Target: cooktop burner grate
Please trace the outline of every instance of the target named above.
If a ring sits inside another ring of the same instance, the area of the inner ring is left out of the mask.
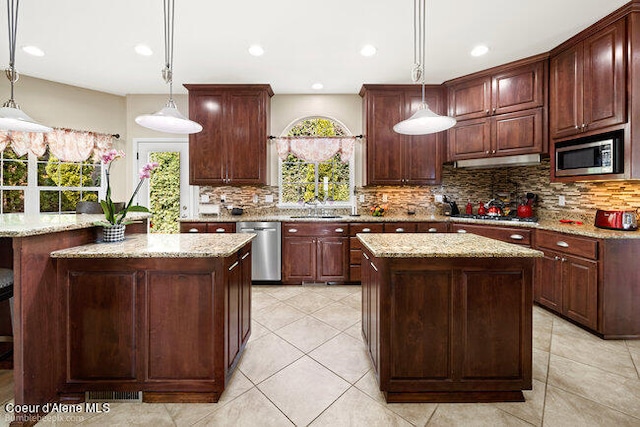
[[[526,218],[514,216],[494,216],[488,215],[466,214],[459,214],[455,215],[451,215],[451,217],[460,218],[478,219],[485,220],[497,221],[516,222],[529,222],[534,223],[538,221],[538,217],[530,217]]]

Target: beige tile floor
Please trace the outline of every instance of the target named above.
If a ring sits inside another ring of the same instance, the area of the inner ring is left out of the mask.
[[[217,404],[112,404],[110,413],[96,415],[83,413],[45,418],[39,425],[152,426],[348,426],[605,426],[640,426],[640,341],[604,341],[538,307],[534,307],[534,379],[533,390],[525,392],[526,403],[469,404],[386,404],[377,386],[360,334],[360,288],[355,286],[290,287],[278,286],[254,286],[252,338],[227,390]],[[12,371],[5,371],[0,377],[0,398],[4,403],[12,399]],[[0,420],[7,425],[5,412]]]

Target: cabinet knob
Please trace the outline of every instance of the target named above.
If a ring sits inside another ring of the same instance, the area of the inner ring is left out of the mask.
[[[488,150],[484,153],[486,154],[490,154],[490,151]]]
[[[467,233],[467,230],[463,229],[459,229],[458,228],[457,233]]]
[[[518,240],[523,240],[524,238],[525,237],[519,234],[514,234],[510,236],[511,239]]]
[[[490,114],[490,110],[488,108],[486,111],[487,116],[488,115]]]
[[[495,154],[496,152],[496,150],[492,150],[492,154]]]
[[[576,125],[575,128],[576,130],[580,130],[580,125]]]
[[[560,257],[556,256],[554,258],[555,262],[556,261],[560,260]]]
[[[214,231],[216,231],[216,233],[224,233],[225,231],[225,229],[223,228],[218,228]]]
[[[190,233],[197,233],[200,231],[196,228],[191,228],[187,231]]]
[[[371,229],[369,228],[365,228],[361,231],[364,233],[372,232],[371,231]]]
[[[291,233],[296,233],[298,230],[294,228],[292,228],[287,231]]]
[[[586,124],[582,124],[581,128],[583,129],[581,130],[585,130],[587,126]]]
[[[335,232],[339,233],[343,233],[344,232],[343,228],[337,228],[336,227]]]
[[[428,232],[433,233],[437,232],[437,229],[435,228],[430,228],[429,227]]]
[[[496,112],[496,108],[493,108],[492,112],[495,114]]]
[[[565,258],[561,258],[561,262],[565,262],[568,260]]]
[[[401,233],[404,232],[404,228],[396,228],[395,232]]]
[[[556,245],[560,247],[567,248],[569,247],[569,244],[563,241],[557,241]]]

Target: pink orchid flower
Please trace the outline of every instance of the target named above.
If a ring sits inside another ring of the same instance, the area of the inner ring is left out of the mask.
[[[139,178],[142,180],[146,178],[150,178],[151,174],[151,170],[152,171],[160,165],[156,162],[150,162],[143,166],[143,167],[139,172]]]

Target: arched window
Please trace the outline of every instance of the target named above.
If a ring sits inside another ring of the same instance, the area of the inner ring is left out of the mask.
[[[343,163],[339,152],[325,162],[313,162],[300,159],[290,152],[285,159],[280,161],[279,176],[280,205],[284,207],[293,207],[317,200],[321,202],[326,202],[328,206],[341,207],[350,205],[353,188],[353,160]],[[315,117],[302,119],[294,124],[286,135],[290,137],[302,136],[309,137],[317,136],[319,137],[348,136],[348,131],[336,121],[326,118]]]

